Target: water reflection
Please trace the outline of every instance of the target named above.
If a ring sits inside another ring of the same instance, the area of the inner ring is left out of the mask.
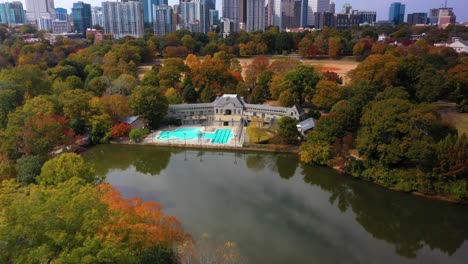
[[[349,179],[342,179],[338,177],[328,177],[324,174],[316,173],[317,168],[302,165],[304,181],[310,184],[318,186],[324,190],[330,192],[330,203],[335,204],[344,212],[349,208],[355,213],[357,222],[376,238],[386,241],[394,245],[397,254],[410,258],[415,258],[417,251],[427,244],[431,249],[438,249],[449,255],[454,254],[468,237],[468,208],[436,201],[429,201],[419,197],[412,197],[406,194],[389,191],[379,187]]]
[[[99,146],[86,153],[87,159],[93,161],[99,173],[113,176],[114,183],[132,195],[138,195],[146,199],[155,199],[177,216],[191,230],[198,229],[211,234],[224,233],[229,240],[236,238],[241,248],[258,263],[284,263],[285,259],[292,263],[309,263],[314,259],[319,263],[396,263],[412,259],[421,262],[420,257],[433,263],[447,262],[449,256],[456,255],[455,260],[447,263],[459,263],[468,256],[467,245],[462,246],[468,239],[468,208],[437,201],[429,201],[425,199],[387,190],[371,184],[340,175],[327,168],[302,165],[294,155],[260,153],[234,153],[214,151],[200,151],[134,146]],[[129,167],[133,167],[142,174],[162,176],[151,177],[135,174]],[[374,259],[383,256],[389,258],[378,262]],[[132,175],[132,181],[125,180]]]

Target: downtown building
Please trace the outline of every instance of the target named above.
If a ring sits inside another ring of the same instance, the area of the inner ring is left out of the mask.
[[[73,26],[76,33],[79,33],[85,36],[86,30],[92,28],[92,20],[91,5],[89,4],[84,3],[81,1],[73,4],[72,13]]]
[[[229,19],[230,23],[233,23],[233,26],[232,31],[238,31],[240,26],[241,20],[241,13],[243,13],[245,9],[244,6],[243,0],[223,0],[222,14],[222,18],[225,19]],[[242,3],[242,11],[241,8],[241,1]]]
[[[414,13],[412,14],[408,14],[407,17],[407,21],[408,25],[414,26],[415,25],[424,25],[428,23],[428,14],[426,13]]]
[[[311,26],[315,25],[315,13],[328,12],[329,12],[330,8],[330,0],[308,0],[307,7],[307,12],[301,12],[307,16],[306,18],[302,18],[301,21],[307,21],[307,24],[304,26]]]
[[[247,10],[246,25],[246,31],[255,31],[264,30],[265,26],[265,0],[249,0],[251,1],[247,1],[246,12]]]
[[[402,4],[398,2],[395,2],[390,5],[389,14],[389,18],[388,20],[393,22],[396,25],[402,24],[404,22],[405,8],[406,7],[405,4]]]
[[[0,3],[0,23],[2,24],[13,25],[24,24],[26,19],[25,18],[25,12],[22,3],[18,1],[14,1],[16,2],[12,2]]]
[[[153,8],[153,30],[155,35],[160,36],[164,36],[169,33],[173,32],[173,12],[172,7],[165,4],[160,4],[162,5],[154,5]]]
[[[36,25],[39,30],[52,30],[52,21],[56,19],[55,11],[54,0],[26,0],[26,22]]]
[[[215,10],[215,0],[180,0],[179,6],[180,12],[180,23],[177,27],[177,29],[183,29],[188,30],[192,32],[208,33],[210,30],[210,10]]]
[[[92,25],[98,25],[102,27],[104,27],[103,16],[103,11],[101,6],[95,6],[91,8]]]
[[[168,5],[168,0],[138,0],[138,1],[143,3],[144,15],[144,24],[150,26],[151,24],[152,26],[155,21],[154,6],[163,5]]]
[[[104,30],[105,34],[111,34],[114,38],[118,39],[127,36],[131,36],[137,38],[144,36],[144,26],[143,3],[137,1],[121,2],[112,2],[108,1],[102,3],[103,17]]]

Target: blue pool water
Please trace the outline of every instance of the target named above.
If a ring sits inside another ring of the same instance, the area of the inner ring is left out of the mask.
[[[217,129],[214,133],[202,132],[202,128],[198,127],[185,127],[183,128],[179,128],[175,130],[171,131],[165,131],[161,132],[157,139],[162,141],[166,140],[175,139],[182,140],[186,139],[189,140],[198,138],[201,132],[201,138],[206,139],[211,139],[211,143],[222,144],[227,144],[232,136],[232,129]]]

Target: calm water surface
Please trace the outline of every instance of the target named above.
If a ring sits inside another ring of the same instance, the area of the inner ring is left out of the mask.
[[[223,240],[236,242],[243,256],[251,263],[418,263],[468,263],[468,207],[434,201],[384,189],[371,184],[340,175],[327,168],[312,167],[299,163],[295,155],[252,153],[245,154],[224,152],[171,149],[142,146],[101,145],[92,149],[84,156],[94,164],[99,174],[107,175],[107,180],[119,189],[125,197],[139,196],[145,200],[153,200],[162,204],[166,213],[176,216],[183,224],[186,230],[195,236],[204,233]]]

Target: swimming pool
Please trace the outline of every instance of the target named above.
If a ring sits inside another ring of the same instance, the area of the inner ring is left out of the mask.
[[[189,140],[196,139],[200,137],[204,139],[211,139],[211,143],[218,144],[227,144],[232,136],[232,129],[218,129],[213,133],[203,132],[201,127],[184,127],[171,131],[162,131],[157,139],[162,141],[167,140],[175,139],[180,140]]]

